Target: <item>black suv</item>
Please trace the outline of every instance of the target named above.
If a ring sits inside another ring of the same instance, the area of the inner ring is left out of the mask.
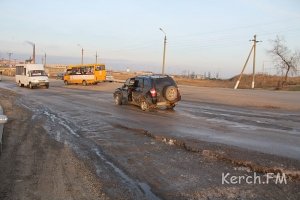
[[[166,106],[167,109],[173,109],[177,102],[181,100],[181,96],[179,92],[178,88],[174,80],[170,76],[164,75],[152,75],[148,76],[137,76],[133,78],[129,78],[121,88],[116,89],[113,96],[117,105],[127,104],[127,103],[136,105],[140,106],[143,111],[148,110],[151,108],[155,108],[159,106]]]

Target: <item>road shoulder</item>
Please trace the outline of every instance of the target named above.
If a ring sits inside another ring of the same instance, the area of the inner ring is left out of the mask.
[[[101,183],[93,173],[89,166],[80,161],[72,151],[65,145],[50,138],[42,126],[43,122],[34,120],[31,112],[17,105],[14,101],[19,97],[14,93],[6,90],[5,92],[1,91],[0,96],[0,103],[9,119],[8,123],[5,125],[3,139],[4,141],[2,154],[0,158],[0,199],[108,199],[102,191],[102,187]]]

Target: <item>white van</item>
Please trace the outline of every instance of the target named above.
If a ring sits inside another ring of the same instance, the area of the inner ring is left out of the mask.
[[[35,87],[46,86],[44,87],[49,88],[49,80],[47,74],[45,73],[44,66],[43,64],[20,64],[16,65],[16,74],[15,79],[16,77],[16,82],[20,87],[24,87],[25,86],[31,88],[31,89]]]

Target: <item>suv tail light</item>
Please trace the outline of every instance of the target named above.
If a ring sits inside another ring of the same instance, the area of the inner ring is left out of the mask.
[[[157,93],[155,89],[153,87],[150,91],[152,97],[156,97],[157,95]]]

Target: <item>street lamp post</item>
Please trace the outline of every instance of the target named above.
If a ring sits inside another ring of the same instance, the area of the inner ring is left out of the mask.
[[[82,46],[79,44],[78,45],[80,48],[81,46],[81,66],[83,63],[83,54],[84,50]]]
[[[163,76],[164,75],[165,67],[165,60],[166,46],[167,39],[166,34],[162,28],[158,29],[161,30],[164,34],[165,35],[164,40],[164,44],[163,57],[162,72]]]

